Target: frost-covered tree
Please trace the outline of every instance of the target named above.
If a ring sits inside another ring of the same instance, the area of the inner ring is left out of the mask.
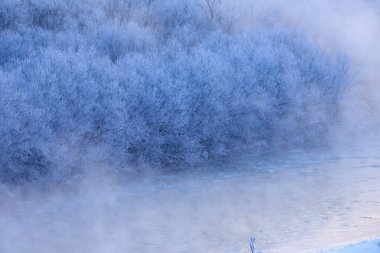
[[[116,168],[133,168],[141,163],[157,168],[167,168],[200,162],[236,153],[284,144],[295,145],[318,141],[326,132],[327,126],[335,120],[338,114],[337,105],[348,78],[348,63],[344,56],[325,54],[303,36],[287,28],[269,28],[246,31],[231,31],[232,27],[226,28],[219,1],[191,0],[152,1],[114,0],[47,1],[43,0],[11,1],[0,1],[0,115],[2,122],[0,126],[0,181],[36,180],[43,178],[64,179],[81,169],[82,159],[88,159],[92,154],[100,157]]]

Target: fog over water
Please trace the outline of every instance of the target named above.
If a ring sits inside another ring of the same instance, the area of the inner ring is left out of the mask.
[[[190,253],[249,252],[249,238],[255,235],[258,249],[268,253],[311,252],[316,249],[380,235],[380,147],[379,143],[380,105],[380,1],[374,0],[296,0],[282,1],[278,0],[190,1],[185,9],[177,0],[153,5],[152,13],[137,1],[136,10],[126,28],[121,25],[127,17],[104,11],[106,0],[67,1],[63,5],[73,9],[62,27],[56,30],[44,27],[30,28],[37,20],[6,23],[5,8],[0,8],[0,32],[4,39],[0,44],[0,89],[2,93],[0,115],[5,123],[0,128],[0,138],[4,144],[0,150],[0,253],[60,253],[179,252]],[[235,81],[251,80],[244,53],[251,40],[260,48],[249,53],[261,60],[253,64],[259,78],[276,76],[270,65],[294,63],[280,80],[287,84],[312,79],[317,87],[298,93],[299,86],[285,86],[287,96],[301,101],[286,111],[288,119],[277,106],[292,104],[270,95],[249,97],[245,86],[234,87]],[[192,99],[212,94],[206,89],[189,98],[186,93],[197,89],[187,86],[187,78],[194,78],[195,82],[210,84],[211,91],[217,94],[210,111],[193,111]],[[219,3],[216,13],[224,18],[214,18],[211,9],[191,15],[185,26],[169,32],[170,20],[178,11],[195,10],[199,3]],[[265,113],[244,118],[251,109],[233,100],[228,104],[224,95],[237,90],[236,97]],[[299,51],[288,55],[275,50],[283,47],[296,47],[313,58],[297,57]],[[326,80],[330,81],[342,91],[333,100],[327,93],[336,88],[327,87]],[[310,78],[301,70],[306,61],[314,72]],[[32,1],[37,11],[40,6],[50,6],[50,1]],[[50,90],[45,94],[40,86],[33,90],[32,84],[45,83]],[[217,139],[214,146],[204,141],[204,136]],[[77,31],[67,32],[65,27],[78,27],[74,23],[82,24]],[[13,2],[8,0],[0,5],[13,9]],[[128,38],[129,45],[125,48],[117,43]],[[17,6],[17,15],[30,11]],[[78,89],[62,89],[67,82]],[[348,82],[343,84],[334,78],[341,76]],[[241,133],[233,127],[235,123],[245,131]],[[231,116],[224,121],[223,109]],[[198,112],[203,118],[190,120]],[[145,94],[151,104],[143,105]],[[107,103],[107,98],[124,98]],[[255,152],[255,145],[267,147]],[[212,26],[204,25],[206,15]],[[336,103],[331,108],[324,101]],[[61,97],[66,91],[70,100]],[[90,90],[86,80],[96,88]],[[69,75],[71,80],[60,83]],[[64,93],[53,93],[61,88]],[[95,95],[104,91],[104,97]],[[131,85],[124,89],[123,82]],[[269,67],[259,71],[266,63]],[[22,6],[28,1],[18,1]]]
[[[113,179],[106,176],[84,180],[82,183],[46,191],[7,192],[2,194],[0,213],[0,252],[191,252],[248,252],[249,236],[257,236],[257,247],[265,252],[294,252],[330,246],[373,236],[380,232],[380,192],[379,179],[380,157],[376,151],[358,148],[354,153],[335,155],[317,152],[296,150],[280,154],[257,157],[245,157],[229,163],[224,162],[207,168],[199,168],[193,172],[170,173],[133,181]]]

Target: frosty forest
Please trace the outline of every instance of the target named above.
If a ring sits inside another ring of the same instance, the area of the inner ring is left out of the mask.
[[[167,169],[196,164],[241,152],[255,151],[280,145],[292,145],[321,142],[328,132],[328,127],[339,120],[339,102],[350,81],[350,61],[344,52],[327,52],[321,49],[301,32],[276,22],[275,15],[255,15],[243,28],[239,23],[239,13],[232,3],[210,0],[163,1],[155,0],[78,0],[51,1],[39,0],[3,0],[0,4],[0,77],[1,89],[0,112],[2,123],[0,127],[0,177],[2,182],[34,181],[43,178],[61,180],[81,170],[80,157],[96,156],[99,161],[112,165],[113,169],[130,171],[142,166],[157,169]]]

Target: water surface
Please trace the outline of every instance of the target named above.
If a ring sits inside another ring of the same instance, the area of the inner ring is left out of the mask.
[[[87,180],[79,189],[67,193],[53,192],[22,197],[17,194],[2,195],[0,213],[0,252],[9,252],[161,252],[248,252],[249,237],[253,235],[257,238],[257,247],[265,252],[300,252],[372,236],[380,233],[380,157],[373,151],[359,149],[347,155],[293,150],[282,154],[238,158],[231,162],[221,161],[213,165],[184,172],[166,173],[131,182],[117,183],[108,179]]]

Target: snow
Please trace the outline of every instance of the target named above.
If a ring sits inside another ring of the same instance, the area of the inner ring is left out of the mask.
[[[340,247],[334,248],[336,249],[325,250],[319,251],[322,253],[379,253],[380,251],[380,238],[376,240],[365,241],[355,244],[351,244],[346,246]]]

